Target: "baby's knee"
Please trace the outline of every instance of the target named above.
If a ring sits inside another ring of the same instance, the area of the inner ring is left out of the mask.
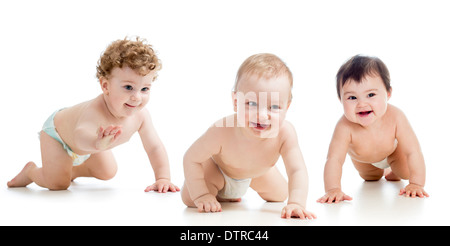
[[[373,169],[369,170],[358,170],[358,172],[361,178],[362,178],[366,181],[376,181],[380,180],[383,176],[384,174],[384,170],[382,169],[376,168],[374,167]]]
[[[383,174],[379,175],[380,174],[361,174],[360,172],[360,176],[366,181],[376,181],[380,180],[383,176]]]
[[[269,197],[264,199],[265,201],[270,202],[284,202],[287,198],[287,196],[280,196],[276,197]]]
[[[191,198],[190,199],[190,195],[187,189],[186,190],[186,186],[183,186],[181,192],[181,197],[184,204],[189,207],[195,207],[195,205]]]
[[[101,172],[100,172],[96,175],[96,179],[97,178],[101,180],[109,180],[116,176],[117,170],[117,168],[108,168],[110,169],[106,169]]]
[[[58,180],[52,181],[47,183],[47,188],[50,190],[55,190],[53,191],[60,190],[67,190],[69,187],[71,183],[71,181],[70,179],[64,180],[60,179],[62,180]]]
[[[288,197],[288,193],[287,191],[285,192],[281,194],[280,193],[278,197],[276,197],[274,202],[284,202]]]
[[[268,202],[284,202],[288,197],[288,193],[287,191],[285,192],[278,192],[262,193],[258,193],[262,199],[263,199]]]

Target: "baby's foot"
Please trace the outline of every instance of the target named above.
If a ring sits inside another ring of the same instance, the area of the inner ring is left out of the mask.
[[[402,179],[395,174],[393,172],[391,169],[392,168],[387,168],[389,169],[385,169],[384,173],[385,177],[386,180],[391,181],[399,181]]]
[[[27,177],[27,173],[30,169],[35,168],[36,168],[36,164],[33,162],[28,162],[19,174],[10,181],[7,184],[8,187],[24,187],[33,182],[32,181],[32,180]]]

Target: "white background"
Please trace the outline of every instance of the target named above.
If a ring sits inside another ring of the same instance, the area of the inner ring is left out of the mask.
[[[127,144],[117,147],[114,152],[119,163],[119,172],[113,180],[104,182],[81,178],[67,192],[49,192],[33,185],[23,189],[8,189],[5,184],[31,159],[40,165],[40,153],[37,133],[48,116],[57,109],[91,99],[101,93],[95,74],[97,61],[104,49],[114,40],[136,35],[146,39],[153,45],[163,63],[163,68],[152,90],[148,108],[169,155],[173,182],[181,187],[184,181],[182,158],[187,148],[217,119],[232,113],[231,90],[238,67],[250,55],[263,52],[274,53],[287,63],[294,75],[293,101],[286,117],[296,127],[302,151],[309,171],[310,187],[308,205],[318,216],[317,224],[345,223],[334,210],[344,205],[329,206],[316,204],[315,200],[323,195],[323,167],[334,126],[343,111],[336,94],[335,75],[341,64],[355,54],[366,54],[380,57],[390,69],[393,92],[390,102],[403,110],[409,119],[420,141],[427,165],[427,190],[432,196],[426,200],[394,200],[399,210],[415,204],[422,208],[415,222],[434,225],[448,224],[449,214],[444,209],[449,160],[448,155],[450,134],[448,94],[450,90],[449,72],[450,66],[449,4],[445,1],[181,1],[9,1],[0,3],[0,103],[1,107],[0,224],[115,224],[188,225],[200,223],[205,217],[184,207],[178,194],[161,195],[141,192],[154,181],[153,173],[137,134]],[[92,216],[79,217],[80,211],[67,219],[53,213],[35,215],[32,210],[55,208],[54,201],[73,211],[90,209],[101,200],[104,207],[113,203],[137,214],[146,213],[139,208],[152,210],[151,204],[164,204],[165,198],[170,200],[170,209],[179,217],[193,216],[193,220],[179,220],[158,215],[132,219],[119,209],[93,221]],[[357,201],[371,184],[363,183],[347,158],[343,183],[344,191],[354,189],[352,207],[342,207],[353,216],[371,214],[372,203]],[[275,211],[281,210],[282,205],[269,205],[250,194],[239,213],[263,213],[258,206],[276,206]],[[382,192],[376,201],[384,210],[399,212],[383,202],[403,185],[405,181],[390,190]],[[210,215],[214,225],[224,223],[215,215]],[[382,189],[391,186],[382,180],[376,184]],[[128,204],[144,203],[140,207],[131,210]],[[275,224],[284,223],[276,214]],[[24,208],[32,208],[26,215],[22,215]],[[351,220],[350,224],[361,224],[361,220]],[[370,220],[363,223],[378,224],[378,220]]]

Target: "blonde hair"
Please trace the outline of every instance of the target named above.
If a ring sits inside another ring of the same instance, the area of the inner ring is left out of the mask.
[[[256,54],[249,57],[242,63],[237,73],[235,83],[233,88],[233,92],[237,91],[238,84],[240,79],[245,75],[256,75],[260,77],[276,77],[280,76],[287,75],[289,80],[291,89],[293,85],[293,76],[290,70],[284,62],[280,58],[273,54],[267,53],[259,53],[261,54]],[[292,93],[289,98],[292,99]]]
[[[139,75],[144,76],[153,71],[159,71],[161,68],[161,63],[150,44],[146,44],[146,40],[136,37],[136,41],[128,40],[126,36],[123,40],[117,40],[111,43],[102,54],[97,65],[97,78],[104,77],[108,78],[114,68],[117,67],[121,68],[127,66],[136,71]],[[155,74],[154,81],[158,75]]]

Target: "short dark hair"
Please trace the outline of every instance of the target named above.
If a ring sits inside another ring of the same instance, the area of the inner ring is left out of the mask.
[[[391,90],[390,81],[390,75],[388,70],[386,66],[379,58],[375,57],[366,56],[360,55],[355,55],[342,65],[339,70],[336,76],[336,86],[339,99],[341,99],[340,90],[349,79],[351,79],[359,83],[365,76],[370,75],[376,75],[380,76],[388,92]]]

